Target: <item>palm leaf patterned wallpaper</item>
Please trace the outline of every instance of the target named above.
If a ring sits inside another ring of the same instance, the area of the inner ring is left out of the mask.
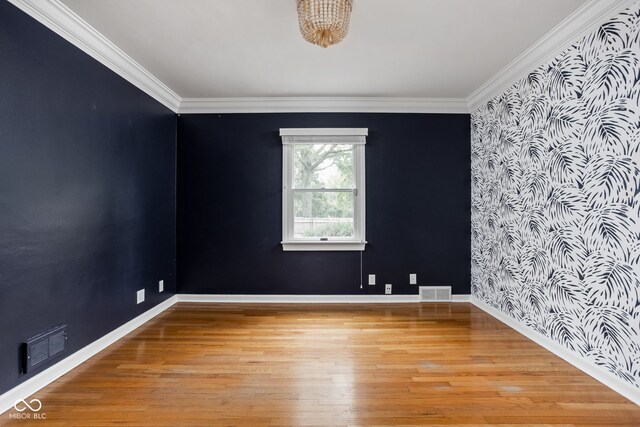
[[[505,91],[472,114],[472,293],[478,298],[634,385],[640,387],[640,2],[626,10]]]

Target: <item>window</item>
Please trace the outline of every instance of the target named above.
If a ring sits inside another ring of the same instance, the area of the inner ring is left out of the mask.
[[[282,243],[284,251],[301,250],[362,251],[365,245],[365,145],[368,129],[338,128],[318,128],[314,129],[280,129],[283,145],[283,232]]]

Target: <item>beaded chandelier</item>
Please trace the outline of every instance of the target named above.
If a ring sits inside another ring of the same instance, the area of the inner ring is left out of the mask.
[[[324,48],[342,41],[347,34],[352,7],[352,0],[298,0],[298,6],[297,6],[300,30],[305,40],[309,42],[323,47]]]

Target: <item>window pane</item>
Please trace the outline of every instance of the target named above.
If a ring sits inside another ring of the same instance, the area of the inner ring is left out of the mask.
[[[294,188],[307,189],[319,189],[323,188],[332,189],[354,188],[353,160],[354,156],[354,146],[345,144],[297,144],[294,149]]]
[[[354,237],[354,196],[352,192],[313,192],[295,191],[294,196],[294,238],[333,237]]]

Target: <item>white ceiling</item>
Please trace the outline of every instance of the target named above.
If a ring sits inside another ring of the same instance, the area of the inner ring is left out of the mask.
[[[62,0],[67,6],[166,85],[183,98],[266,97],[372,97],[465,98],[579,7],[585,0],[355,0],[349,35],[341,44],[325,49],[309,44],[299,35],[295,0]]]

